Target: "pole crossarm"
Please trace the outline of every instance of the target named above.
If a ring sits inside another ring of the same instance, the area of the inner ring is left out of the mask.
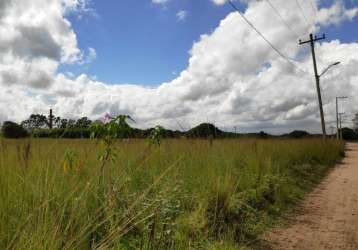
[[[314,36],[314,39],[312,36],[312,39],[304,41],[303,42],[300,38],[299,41],[299,45],[302,45],[308,43],[315,42],[317,41],[326,39],[326,37],[324,33],[321,37]]]

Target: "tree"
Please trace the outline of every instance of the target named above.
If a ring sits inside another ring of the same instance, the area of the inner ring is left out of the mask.
[[[342,136],[343,140],[354,140],[358,139],[357,133],[352,129],[350,128],[345,128],[347,127],[343,128],[342,129]]]
[[[49,124],[48,120],[46,116],[41,114],[31,114],[29,118],[21,123],[22,126],[26,129],[30,131],[37,129],[44,128],[49,126]]]
[[[59,117],[54,117],[53,122],[54,127],[59,128],[61,127],[61,118]]]
[[[67,127],[65,128],[74,128],[76,123],[76,120],[72,119],[69,119],[67,123]]]
[[[76,122],[75,127],[78,128],[89,128],[92,123],[93,122],[86,117],[83,117],[79,119]]]
[[[294,130],[296,131],[293,131],[287,135],[288,137],[298,139],[298,138],[302,138],[310,136],[310,134],[308,132],[299,130]]]
[[[74,128],[76,124],[76,121],[72,119],[60,119],[58,128],[64,129],[69,128]]]
[[[208,123],[203,123],[191,129],[187,132],[188,136],[193,137],[197,137],[201,138],[212,137],[214,138],[219,137],[223,135],[223,131],[222,131],[212,124]]]
[[[354,119],[353,117],[353,121],[352,119],[354,125],[353,126],[354,131],[357,133],[358,133],[358,113],[356,115],[355,113]]]
[[[3,125],[1,130],[2,134],[5,138],[23,138],[28,136],[28,134],[26,130],[20,125],[16,123],[10,121],[6,121]]]

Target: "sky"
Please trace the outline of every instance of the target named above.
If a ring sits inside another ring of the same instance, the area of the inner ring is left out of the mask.
[[[358,0],[299,0],[295,1],[275,0],[239,0],[233,1],[243,15],[279,52],[281,56],[274,50],[257,33],[225,0],[143,0],[139,1],[123,0],[34,0],[25,2],[20,0],[0,0],[0,121],[11,120],[20,122],[32,113],[47,113],[51,107],[55,114],[67,118],[78,118],[84,115],[96,120],[107,113],[112,115],[129,114],[134,118],[136,127],[151,127],[159,124],[172,129],[186,129],[203,122],[210,122],[225,130],[233,130],[235,126],[241,132],[264,131],[272,133],[283,133],[297,129],[319,132],[320,126],[310,50],[308,46],[298,46],[298,39],[306,40],[309,33],[326,34],[326,39],[315,44],[319,71],[334,62],[342,62],[322,76],[321,84],[327,127],[334,125],[335,115],[335,96],[346,95],[351,98],[341,104],[341,110],[346,112],[347,123],[358,110]]]

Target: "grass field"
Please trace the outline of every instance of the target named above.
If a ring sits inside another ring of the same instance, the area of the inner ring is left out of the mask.
[[[296,140],[257,140],[233,139],[209,141],[203,140],[164,140],[160,146],[150,145],[144,140],[117,141],[114,145],[109,158],[104,161],[98,158],[104,148],[94,140],[10,140],[0,139],[0,249],[207,249],[236,249],[253,243],[258,235],[274,222],[285,211],[300,200],[304,194],[318,182],[332,165],[344,155],[343,143],[331,140],[324,143],[319,139]]]

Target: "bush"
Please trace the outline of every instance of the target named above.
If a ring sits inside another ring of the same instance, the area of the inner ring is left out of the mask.
[[[197,138],[201,138],[214,137],[212,138],[222,137],[224,134],[224,132],[219,129],[212,124],[208,123],[203,123],[187,131],[187,136]]]
[[[358,136],[353,129],[347,128],[342,128],[342,136],[344,140],[357,140],[358,138]]]
[[[67,138],[71,139],[80,138],[89,138],[90,136],[90,130],[86,128],[79,128],[63,129],[57,128],[55,129],[43,129],[35,130],[33,133],[33,137],[38,138]]]
[[[299,130],[296,130],[292,132],[287,135],[287,137],[299,139],[297,138],[303,138],[308,137],[311,135],[308,132]]]
[[[1,131],[3,137],[8,138],[23,138],[28,136],[28,134],[26,130],[20,125],[16,123],[10,121],[6,121],[3,125]]]

